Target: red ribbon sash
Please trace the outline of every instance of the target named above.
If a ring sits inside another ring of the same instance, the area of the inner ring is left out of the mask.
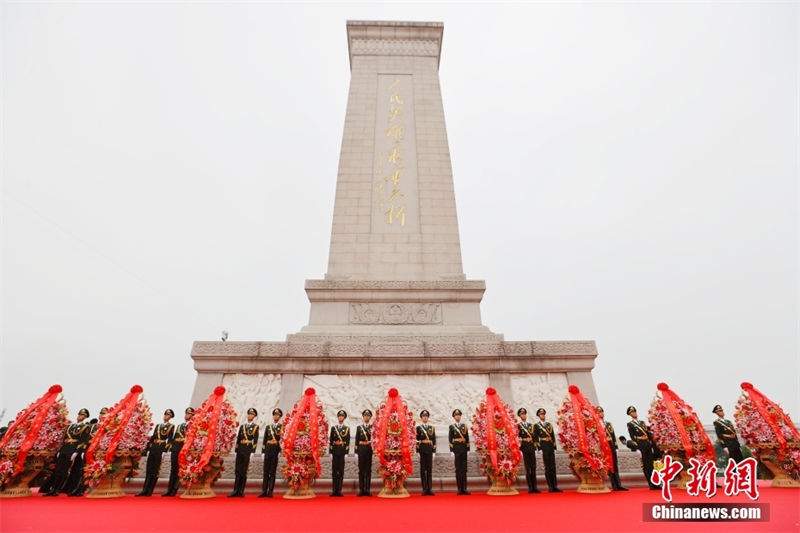
[[[742,384],[742,387],[748,394],[759,413],[769,426],[773,432],[779,445],[781,453],[785,450],[787,443],[786,439],[783,435],[781,429],[767,410],[768,406],[784,418],[788,427],[796,440],[800,440],[800,434],[790,419],[779,406],[750,384]]]
[[[41,427],[50,409],[61,391],[61,386],[54,386],[45,394],[30,405],[14,422],[8,429],[2,440],[0,440],[0,449],[4,449],[8,441],[22,423],[24,423],[32,413],[37,412],[27,433],[18,450],[16,464],[13,472],[9,477],[16,476],[23,469],[27,455],[32,448]]]
[[[598,415],[595,408],[585,397],[576,385],[569,388],[569,394],[573,411],[573,418],[577,426],[578,444],[578,448],[581,453],[589,463],[597,467],[604,466],[608,472],[614,472],[610,445],[605,435],[605,426]],[[597,427],[597,432],[604,458],[604,465],[596,465],[597,460],[593,456],[589,447],[584,420],[582,411],[584,407]]]
[[[101,440],[107,432],[109,424],[116,419],[118,414],[122,413],[118,427],[106,451],[105,460],[107,464],[113,462],[118,445],[127,424],[132,415],[133,411],[136,407],[139,396],[143,390],[138,386],[134,386],[128,394],[108,412],[106,416],[99,424],[97,431],[91,441],[86,453],[87,461],[87,465],[94,463],[96,461],[95,454]]]
[[[702,428],[702,424],[689,408],[687,404],[671,389],[667,388],[660,391],[668,412],[677,427],[686,455],[687,460],[695,455],[694,444],[687,432],[681,416],[677,408],[682,407],[688,412],[693,415],[693,421],[698,430],[704,449],[701,456],[711,461],[715,460],[713,445],[708,436]]]

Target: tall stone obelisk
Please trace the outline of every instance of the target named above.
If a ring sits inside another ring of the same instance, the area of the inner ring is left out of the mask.
[[[451,165],[438,75],[443,27],[442,23],[349,21],[347,25],[351,78],[338,175],[328,268],[323,280],[306,280],[305,288],[311,305],[309,324],[282,342],[194,342],[192,353],[198,375],[192,402],[197,405],[218,384],[227,385],[230,398],[239,412],[254,404],[268,414],[272,406],[290,407],[306,386],[314,386],[331,414],[343,407],[354,417],[365,408],[376,408],[390,386],[398,387],[412,410],[429,409],[435,422],[446,423],[453,408],[472,409],[479,403],[487,386],[493,385],[511,406],[545,407],[552,413],[564,397],[568,384],[577,384],[588,397],[596,399],[591,373],[597,353],[594,341],[538,341],[508,342],[482,324],[479,308],[486,283],[466,279],[462,265]]]

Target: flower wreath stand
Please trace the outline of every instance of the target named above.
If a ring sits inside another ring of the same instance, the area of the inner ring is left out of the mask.
[[[0,498],[16,498],[33,496],[28,484],[42,471],[51,464],[68,425],[66,405],[64,399],[57,399],[62,390],[61,385],[53,385],[43,396],[31,404],[17,416],[0,442]]]
[[[800,434],[790,418],[779,405],[772,401],[750,383],[744,381],[741,385],[743,392],[737,403],[734,417],[739,432],[756,457],[773,475],[771,486],[778,488],[800,488]]]
[[[678,475],[677,489],[686,490],[691,478],[688,472],[691,465],[689,459],[694,458],[703,459],[715,463],[715,454],[712,442],[706,433],[700,420],[691,406],[683,400],[665,383],[657,383],[658,392],[651,405],[648,415],[650,422],[649,426],[657,446],[665,454],[669,455],[683,466]],[[659,470],[664,467],[654,466],[655,470]]]
[[[397,499],[410,497],[405,485],[405,479],[414,472],[411,456],[411,448],[416,442],[415,424],[412,412],[408,410],[407,404],[403,401],[397,389],[393,387],[388,392],[386,399],[376,412],[376,417],[371,437],[371,446],[380,463],[378,470],[384,485],[378,495],[379,498],[390,498]]]
[[[85,481],[89,488],[86,498],[115,498],[124,496],[123,483],[135,474],[142,453],[147,443],[152,424],[149,406],[140,396],[143,391],[141,386],[135,384],[122,400],[115,405],[98,424],[97,429],[92,437],[86,452]]]
[[[318,403],[314,388],[307,388],[301,400],[294,404],[292,411],[287,417],[283,427],[282,450],[287,462],[283,469],[284,476],[289,487],[282,497],[288,499],[309,499],[317,497],[312,488],[316,480],[321,474],[321,464],[319,458],[319,449],[326,449],[328,442],[328,425],[323,410],[322,404]]]
[[[214,498],[216,494],[213,489],[213,485],[221,475],[223,469],[223,459],[224,455],[220,452],[214,452],[209,459],[207,464],[203,467],[196,479],[189,484],[180,497],[184,499],[195,499]],[[189,458],[197,460],[197,456]]]
[[[33,496],[28,484],[47,466],[52,462],[55,455],[54,451],[31,451],[26,458],[21,472],[10,479],[0,491],[0,498],[16,498]],[[17,455],[18,450],[12,449],[4,450],[3,455],[13,457]]]
[[[570,458],[570,469],[579,480],[578,493],[597,494],[611,492],[604,482],[607,474],[613,467],[613,461],[604,423],[600,419],[595,408],[585,397],[577,386],[571,384],[568,388],[568,394],[558,412],[558,435],[563,448]]]
[[[223,460],[230,452],[236,437],[237,415],[230,403],[225,397],[226,388],[218,385],[209,397],[194,413],[187,426],[184,444],[178,457],[180,478],[182,483],[186,488],[179,498],[184,499],[199,499],[212,498],[217,496],[212,487],[224,470]]]
[[[518,440],[518,422],[512,410],[502,401],[494,388],[490,387],[486,389],[486,397],[476,410],[471,428],[474,438],[475,445],[479,455],[479,467],[491,484],[487,494],[494,496],[509,496],[519,494],[514,485],[517,478],[517,470],[522,458]]]

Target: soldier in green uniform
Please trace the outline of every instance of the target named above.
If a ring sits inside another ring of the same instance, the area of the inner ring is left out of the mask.
[[[90,425],[84,421],[89,417],[89,412],[85,407],[79,410],[76,422],[68,426],[63,442],[56,456],[56,463],[49,489],[43,496],[57,496],[62,491],[69,493],[75,486],[67,487],[66,482],[72,468],[77,464],[77,468],[82,468],[79,456],[86,447],[88,440]]]
[[[614,471],[609,473],[609,479],[612,485],[612,489],[615,491],[627,491],[628,489],[622,486],[619,475],[617,451],[618,447],[616,441],[616,436],[612,423],[604,421],[604,409],[599,406],[596,409],[601,421],[604,425],[606,433],[606,438],[610,448],[612,457],[612,462]]]
[[[432,485],[432,472],[433,456],[436,450],[436,441],[435,428],[428,424],[429,416],[428,410],[423,409],[420,413],[422,424],[416,426],[417,451],[419,455],[420,473],[420,477],[422,485],[422,496],[433,496]]]
[[[280,420],[283,414],[281,408],[276,408],[272,410],[273,419],[273,423],[266,426],[262,446],[262,452],[264,455],[263,474],[262,491],[258,498],[267,497],[273,497],[277,466],[281,448],[280,444],[282,427]]]
[[[251,455],[255,452],[258,443],[259,435],[259,425],[253,422],[258,413],[256,409],[251,407],[247,411],[247,422],[239,427],[235,450],[236,456],[234,489],[227,497],[239,497],[243,498]]]
[[[343,424],[348,414],[343,410],[337,411],[338,424],[331,427],[329,439],[329,448],[332,458],[332,488],[331,497],[343,497],[342,490],[343,485],[345,457],[349,451],[350,439],[350,432],[349,427]]]
[[[637,450],[641,453],[642,467],[644,475],[651,490],[658,490],[661,486],[654,484],[651,480],[651,475],[653,471],[653,463],[656,452],[655,443],[647,425],[644,421],[638,420],[638,414],[636,408],[632,405],[627,408],[626,413],[632,418],[627,424],[630,439],[631,449]]]
[[[549,492],[554,493],[563,492],[557,486],[557,479],[555,459],[555,451],[557,447],[555,439],[554,426],[545,420],[547,411],[543,408],[539,408],[536,413],[540,420],[534,426],[534,439],[537,448],[542,451],[545,474]]]
[[[458,495],[468,495],[471,493],[467,489],[467,463],[468,451],[470,450],[469,435],[466,425],[461,422],[462,413],[459,409],[455,409],[452,413],[455,423],[450,425],[448,439],[450,450],[454,457],[454,462]]]
[[[176,496],[179,486],[179,455],[185,441],[186,432],[187,426],[194,413],[194,409],[190,407],[185,408],[184,421],[176,427],[174,435],[169,447],[170,451],[170,474],[167,491],[161,495],[164,497],[172,497]]]
[[[157,424],[144,452],[147,456],[146,473],[142,490],[135,496],[144,496],[148,497],[152,495],[159,476],[163,452],[168,451],[171,442],[174,436],[175,427],[170,421],[174,416],[174,410],[168,409],[164,412],[163,419],[163,423]]]
[[[534,431],[533,424],[527,421],[527,409],[521,408],[516,412],[522,421],[518,425],[518,429],[520,450],[522,454],[525,470],[526,479],[528,487],[528,493],[541,493],[537,487],[536,472],[536,444],[533,435]]]
[[[713,412],[719,417],[713,422],[715,431],[720,443],[727,449],[730,458],[734,460],[737,464],[744,460],[734,425],[731,421],[724,418],[724,411],[721,405],[714,405]]]
[[[362,413],[363,424],[357,426],[354,447],[354,451],[358,457],[359,487],[359,491],[358,496],[371,496],[371,476],[373,453],[371,442],[372,432],[370,421],[373,413],[370,409],[365,409]]]

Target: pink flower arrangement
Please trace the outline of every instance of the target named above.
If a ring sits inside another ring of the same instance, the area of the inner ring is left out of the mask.
[[[212,471],[209,461],[212,456],[220,456],[229,454],[235,442],[238,427],[237,414],[228,400],[223,398],[225,389],[219,386],[207,401],[197,410],[187,425],[186,438],[181,454],[184,460],[179,460],[179,476],[183,485],[187,486],[198,481]],[[208,449],[209,437],[216,416],[216,425],[213,445]],[[214,471],[215,476],[212,483],[220,476],[224,469],[220,460],[219,468]]]
[[[649,411],[649,428],[656,444],[662,451],[667,452],[675,459],[680,461],[687,470],[690,466],[688,460],[693,457],[703,457],[707,460],[714,461],[715,457],[713,446],[698,417],[690,405],[685,402],[664,383],[659,383],[656,395],[651,403]]]
[[[513,485],[518,475],[518,468],[521,458],[518,445],[518,421],[515,414],[506,403],[500,400],[493,388],[488,388],[487,393],[487,400],[482,401],[473,415],[470,429],[473,435],[473,442],[480,458],[479,467],[483,475],[493,482],[497,479],[504,481],[508,485]],[[488,406],[490,400],[496,403],[498,407],[489,421]],[[495,451],[496,467],[493,458],[493,451]],[[491,439],[489,432],[494,433]],[[492,441],[495,445],[492,451]]]
[[[283,468],[283,475],[292,489],[297,490],[308,484],[308,480],[318,478],[321,473],[321,466],[319,462],[319,456],[320,450],[327,450],[329,425],[325,416],[323,405],[316,400],[314,389],[310,388],[306,390],[302,400],[294,405],[292,410],[285,419],[284,424],[283,453],[287,460],[287,464]],[[317,430],[316,442],[312,441],[312,429],[315,425]],[[311,402],[316,412],[314,420],[312,418]]]
[[[31,471],[33,458],[44,455],[52,457],[61,445],[66,430],[70,423],[65,400],[60,395],[62,388],[58,385],[53,385],[46,394],[18,413],[14,421],[0,443],[0,485],[14,482],[14,478]]]
[[[130,456],[133,468],[128,475],[132,477],[137,475],[136,468],[148,441],[153,426],[151,412],[146,400],[140,396],[142,388],[137,385],[131,388],[131,392],[111,408],[105,418],[99,422],[97,430],[90,442],[86,454],[86,466],[84,470],[84,477],[87,485],[91,487],[97,486],[104,476],[115,473],[120,467],[117,457]]]
[[[790,418],[783,409],[761,393],[749,383],[745,382],[742,386],[743,392],[739,398],[735,408],[734,417],[738,432],[759,460],[764,449],[775,449],[780,466],[793,478],[800,479],[800,435]]]
[[[580,477],[580,473],[594,473],[603,478],[613,467],[611,457],[604,452],[603,444],[606,440],[606,434],[605,427],[600,427],[597,422],[599,418],[593,406],[585,402],[579,402],[579,407],[576,414],[576,406],[568,394],[557,413],[558,436],[563,448],[570,456],[570,468],[576,476]],[[586,453],[582,452],[580,443],[582,438],[585,438]],[[583,435],[579,434],[581,426],[583,427]],[[576,394],[580,394],[576,387]]]
[[[377,412],[373,429],[371,442],[373,449],[377,449],[380,441],[380,436],[376,429],[381,427],[383,419],[388,416],[384,446],[384,459],[378,467],[378,471],[388,488],[393,489],[403,486],[406,479],[412,472],[412,467],[410,463],[410,451],[416,443],[415,423],[412,411],[406,410],[404,429],[401,421],[400,414],[396,409],[387,414],[388,406],[384,403]],[[409,459],[407,464],[402,451],[403,437],[404,430],[406,443],[409,447],[405,456]]]

